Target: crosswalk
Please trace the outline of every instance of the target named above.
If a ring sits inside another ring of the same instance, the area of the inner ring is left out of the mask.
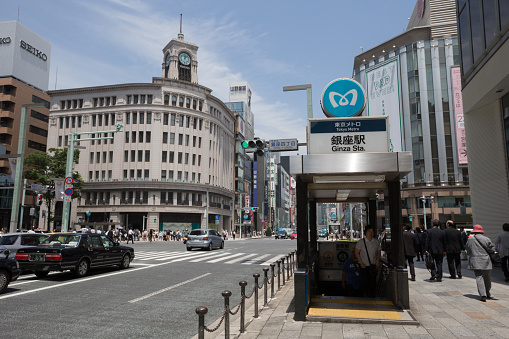
[[[136,251],[132,265],[148,265],[152,262],[160,262],[164,261],[171,262],[179,262],[183,261],[195,263],[216,263],[231,264],[254,265],[270,265],[285,256],[284,254],[272,255],[271,254],[245,253],[240,252],[234,253],[227,251],[214,251],[210,252],[202,251]]]

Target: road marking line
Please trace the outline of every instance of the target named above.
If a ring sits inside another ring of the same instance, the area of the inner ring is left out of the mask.
[[[9,286],[15,286],[24,284],[31,283],[39,281],[40,280],[29,280],[31,281],[26,280],[26,281],[17,282],[9,284]]]
[[[259,257],[252,259],[247,260],[246,262],[242,262],[242,264],[247,265],[254,264],[256,262],[260,261],[264,258],[270,255],[271,254],[266,254],[264,255],[263,255]]]
[[[258,254],[254,253],[256,254],[252,254],[246,255],[243,257],[228,261],[229,262],[225,262],[226,264],[230,264],[235,263],[242,260],[246,259],[253,256],[258,255]]]
[[[170,264],[172,262],[163,262],[165,263],[151,265],[138,268],[124,270],[117,272],[111,273],[104,275],[100,275],[87,278],[82,278],[67,282],[56,285],[48,286],[39,288],[32,290],[19,292],[0,296],[0,300],[21,295],[37,292],[44,290],[51,289],[63,286],[81,283],[88,281],[107,277],[117,275],[123,274],[154,267]]]
[[[149,294],[138,298],[136,299],[130,300],[127,302],[131,303],[134,303],[145,299],[159,294],[167,291],[181,286],[191,282],[202,278],[211,274],[212,273],[207,273],[202,275],[188,280],[177,284]]]
[[[232,254],[228,252],[224,253],[214,253],[216,254],[211,253],[208,255],[201,256],[200,258],[192,260],[189,261],[191,262],[198,262],[210,259],[214,257],[220,257]]]
[[[243,255],[246,253],[236,253],[238,254],[233,254],[229,256],[225,257],[221,257],[221,258],[208,261],[206,262],[209,263],[214,263],[224,260],[230,259],[234,257],[241,256],[239,255]]]
[[[281,258],[285,256],[286,255],[280,254],[282,255],[277,255],[274,257],[268,260],[263,263],[259,264],[262,265],[269,265],[273,263],[276,264],[276,261],[281,259]]]

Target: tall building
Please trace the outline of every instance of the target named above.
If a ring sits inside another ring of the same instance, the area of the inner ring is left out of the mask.
[[[0,22],[0,144],[4,146],[6,154],[17,154],[18,150],[22,105],[29,104],[39,104],[47,106],[27,110],[27,125],[25,151],[25,156],[33,152],[45,152],[48,133],[49,102],[50,98],[46,92],[48,88],[51,50],[51,44],[17,21]],[[13,188],[0,189],[0,227],[8,229],[13,196]],[[11,176],[11,169],[8,160],[0,158],[0,187],[13,186],[14,182]],[[31,226],[32,218],[29,214],[30,208],[24,208],[23,228],[28,230]],[[26,207],[35,207],[33,192],[27,191],[25,202]]]
[[[464,139],[464,129],[462,112],[455,104],[457,97],[461,97],[455,75],[459,71],[460,57],[455,16],[456,6],[454,0],[418,0],[405,32],[366,51],[355,57],[353,77],[363,85],[367,92],[368,102],[363,115],[378,116],[389,115],[391,147],[393,151],[411,151],[413,156],[413,171],[403,180],[401,193],[404,220],[412,222],[413,227],[430,224],[431,219],[438,219],[443,223],[449,219],[454,219],[458,225],[472,225],[472,213],[469,184],[468,163]],[[379,216],[384,219],[383,204],[379,204],[381,209]]]
[[[84,225],[104,228],[116,225],[137,229],[178,230],[210,227],[229,230],[233,227],[235,119],[234,113],[220,100],[211,94],[212,90],[198,83],[198,46],[184,40],[184,36],[181,32],[176,39],[172,39],[162,50],[162,77],[154,77],[152,83],[134,83],[50,91],[51,97],[49,147],[60,148],[67,147],[69,132],[96,132],[113,130],[116,124],[123,124],[123,132],[113,134],[115,139],[83,141],[78,144],[86,149],[81,150],[79,161],[73,168],[86,180],[80,198],[72,204],[69,226],[76,228]],[[60,217],[59,210],[60,206],[56,206],[56,216]],[[61,219],[56,219],[55,228],[59,226]],[[92,139],[100,134],[91,134]],[[82,139],[91,136],[81,135]]]
[[[229,100],[226,105],[229,109],[235,113],[236,120],[235,127],[235,174],[234,178],[235,182],[234,223],[236,232],[241,232],[241,225],[249,224],[249,226],[243,228],[243,232],[249,232],[251,224],[251,220],[244,219],[244,207],[251,207],[252,185],[251,171],[252,163],[249,157],[241,145],[242,141],[252,139],[254,135],[254,116],[251,110],[251,103],[252,93],[248,82],[243,81],[241,82],[234,82],[230,83]]]
[[[461,77],[463,100],[457,103],[464,113],[470,182],[472,194],[473,222],[483,226],[487,236],[493,239],[497,233],[501,231],[502,224],[509,221],[509,151],[509,2],[505,0],[478,1],[466,0],[457,0],[457,15],[461,52]]]

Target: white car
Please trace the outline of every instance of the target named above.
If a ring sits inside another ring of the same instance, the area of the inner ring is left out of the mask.
[[[4,251],[7,250],[9,251],[9,258],[14,259],[18,249],[26,247],[30,247],[39,245],[39,243],[49,236],[41,233],[9,233],[3,234],[0,238],[0,246],[3,246],[4,250],[0,252],[0,256],[2,256]]]

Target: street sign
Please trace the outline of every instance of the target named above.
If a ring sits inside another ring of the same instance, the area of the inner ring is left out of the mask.
[[[298,140],[296,139],[276,139],[274,140],[269,140],[269,151],[273,152],[282,151],[297,151],[298,149]]]
[[[65,180],[65,184],[70,185],[73,183],[73,178],[71,177],[66,177]]]
[[[250,217],[246,214],[244,214],[243,218],[246,219],[248,219]]]
[[[331,217],[332,219],[336,219],[336,214],[332,214]]]
[[[350,117],[361,114],[366,104],[366,93],[361,84],[354,80],[345,78],[340,78],[334,80],[327,85],[322,92],[321,101],[322,110],[327,117]]]
[[[71,196],[70,195],[68,196],[69,195],[64,195],[64,202],[71,202]]]
[[[45,187],[47,186],[36,184],[31,184],[31,190],[40,191],[44,191],[49,190]]]
[[[219,220],[220,218],[220,216],[219,215],[215,215],[215,220]]]
[[[65,188],[64,194],[67,196],[72,196],[73,192],[73,189],[71,188],[67,188],[66,190]]]

